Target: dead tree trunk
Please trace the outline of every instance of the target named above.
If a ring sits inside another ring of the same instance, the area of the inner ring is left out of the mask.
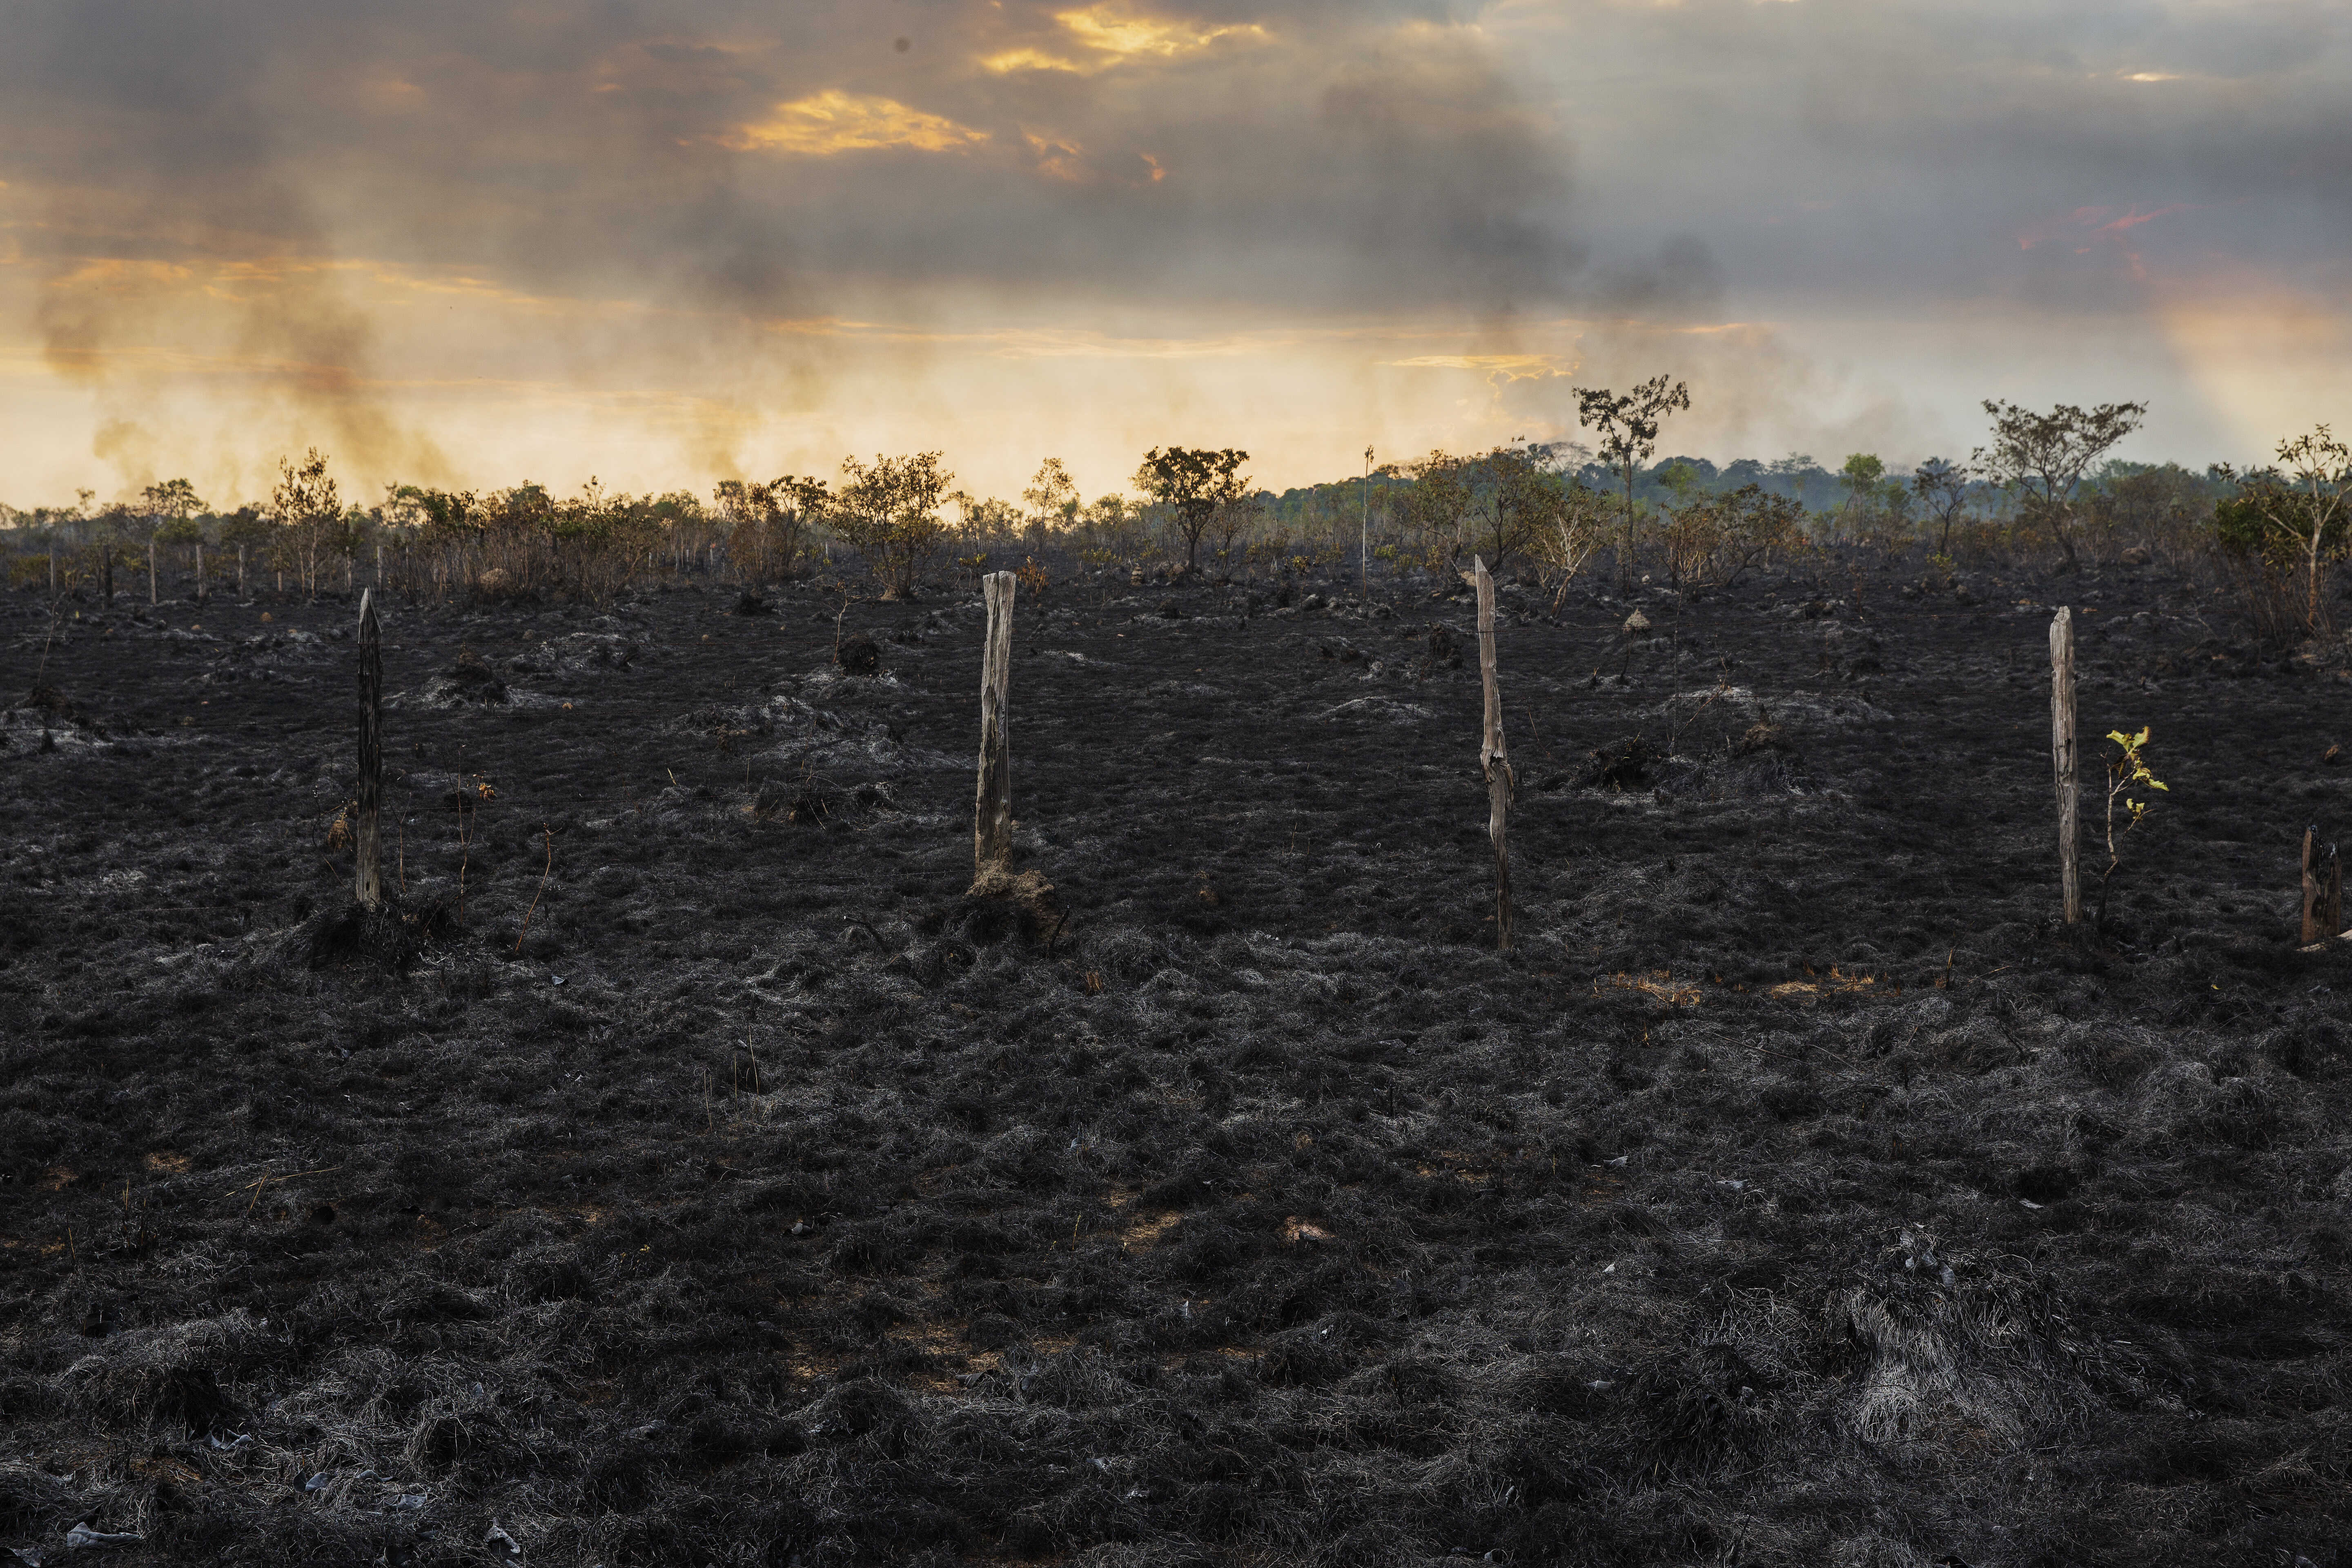
[[[1478,642],[1484,697],[1484,716],[1480,763],[1489,793],[1490,810],[1489,835],[1496,858],[1497,950],[1509,950],[1513,944],[1513,912],[1507,842],[1507,814],[1515,792],[1515,776],[1507,759],[1497,676],[1495,618],[1495,592],[1491,574],[1482,558],[1474,556]]]
[[[204,605],[208,597],[205,573],[204,546],[200,539],[194,546],[194,556],[195,584],[194,589],[195,602],[200,605]]]
[[[2052,698],[2053,746],[2064,921],[2069,924],[2080,923],[2082,910],[2078,858],[2079,793],[2073,624],[2070,607],[2061,607],[2053,621],[2049,636],[2052,668]]]
[[[982,579],[987,619],[982,684],[982,730],[975,809],[975,876],[984,876],[991,868],[1010,867],[1012,823],[1009,782],[1009,745],[1006,722],[1015,579],[1011,572],[997,572]]]
[[[158,547],[156,535],[151,533],[148,552],[150,571],[151,607],[160,604],[158,563]]]
[[[236,548],[237,596],[240,601],[247,600],[247,556],[245,544],[239,543]]]
[[[381,762],[380,705],[382,677],[379,624],[371,590],[363,595],[359,618],[358,645],[359,658],[358,800],[354,829],[356,900],[364,908],[373,910],[382,904],[379,816]]]
[[[2315,826],[2307,827],[2302,845],[2302,878],[2303,903],[2301,942],[2306,945],[2326,942],[2343,931],[2341,861],[2336,845],[2320,843]]]

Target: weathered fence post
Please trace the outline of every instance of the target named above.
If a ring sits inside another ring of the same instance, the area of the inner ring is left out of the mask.
[[[1507,809],[1515,791],[1515,776],[1507,759],[1496,667],[1494,583],[1489,570],[1481,557],[1474,557],[1477,618],[1476,625],[1484,697],[1484,719],[1480,761],[1490,795],[1489,834],[1495,856],[1496,885],[1497,950],[1512,948],[1513,911],[1506,836]]]
[[[987,618],[982,681],[982,731],[975,810],[975,876],[983,876],[992,868],[1010,866],[1012,822],[1009,781],[1009,742],[1005,724],[1015,579],[1010,571],[989,574],[982,583]]]
[[[2082,910],[2078,860],[2079,798],[2073,624],[2070,607],[2061,607],[2053,620],[2049,636],[2052,668],[2052,698],[2053,744],[2064,921],[2069,924],[2080,923]]]
[[[359,619],[358,647],[359,658],[358,802],[354,829],[356,900],[364,909],[376,909],[382,904],[379,818],[381,760],[380,703],[382,677],[379,624],[371,590],[363,593]]]
[[[2338,935],[2344,928],[2342,910],[2342,867],[2336,845],[2318,841],[2316,826],[2307,827],[2302,844],[2302,879],[2303,902],[2301,941],[2305,945],[2326,942]]]

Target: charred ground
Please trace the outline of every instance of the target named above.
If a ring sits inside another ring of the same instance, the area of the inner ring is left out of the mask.
[[[62,1553],[69,1527],[141,1534],[116,1561],[373,1563],[2345,1563],[2352,1523],[2347,1302],[2352,1153],[2342,1003],[2352,955],[2294,949],[2294,849],[2305,820],[2346,820],[2342,685],[2256,663],[2199,595],[2141,569],[2064,585],[2084,617],[2084,732],[2149,723],[2169,796],[2132,849],[2101,942],[2054,929],[2044,650],[2047,584],[1905,596],[1891,577],[1760,582],[1701,603],[1570,604],[1511,595],[1500,659],[1521,801],[1513,828],[1521,949],[1494,953],[1467,601],[1417,593],[1277,608],[1238,589],[1066,588],[1022,604],[1012,701],[1019,848],[1055,888],[1051,920],[967,900],[980,617],[966,595],[847,608],[879,672],[835,668],[834,596],[680,590],[593,607],[394,608],[386,621],[394,917],[354,921],[333,824],[352,788],[350,605],[80,609],[44,657],[47,606],[7,599],[0,730],[0,1545]]]

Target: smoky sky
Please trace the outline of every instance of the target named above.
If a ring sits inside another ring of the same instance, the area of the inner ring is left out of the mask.
[[[1491,45],[1426,6],[1094,7],[1108,24],[1087,31],[1056,20],[1069,5],[892,4],[773,8],[711,5],[521,6],[31,4],[0,20],[0,174],[40,218],[18,240],[37,259],[103,254],[173,261],[322,253],[495,269],[509,287],[651,290],[759,312],[826,308],[829,283],[950,283],[1266,305],[1373,308],[1431,302],[1497,310],[1563,300],[1578,274],[1569,142]],[[950,127],[955,147],[926,147],[879,124],[868,146],[768,149],[752,132],[778,108],[829,93]],[[1029,50],[1036,66],[982,63]]]
[[[1962,0],[1893,6],[1871,0],[1501,0],[1448,5],[1402,0],[861,0],[853,4],[404,4],[382,0],[18,0],[0,13],[0,280],[58,376],[122,384],[104,355],[159,335],[172,314],[217,309],[224,348],[275,367],[274,395],[333,410],[339,437],[431,467],[431,443],[370,405],[366,386],[388,326],[333,269],[372,266],[457,279],[505,299],[625,301],[693,317],[674,333],[680,375],[721,360],[761,321],[847,314],[932,321],[1083,315],[1147,337],[1160,321],[1459,319],[1487,346],[1508,346],[1518,323],[1575,316],[1696,328],[1738,318],[1972,310],[2063,322],[2149,312],[2217,279],[2344,300],[2352,271],[2352,37],[2341,5],[2197,0]]]

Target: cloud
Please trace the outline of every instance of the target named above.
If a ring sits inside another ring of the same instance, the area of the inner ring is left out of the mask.
[[[989,378],[1013,364],[1039,428],[1132,433],[1135,425],[1290,420],[1201,367],[1240,363],[1360,421],[1543,419],[1552,378],[1514,370],[1504,414],[1484,375],[1523,363],[1642,372],[1648,351],[1703,351],[1735,436],[2016,395],[2073,396],[2118,341],[2160,346],[2130,364],[2160,406],[2207,407],[2232,335],[2268,300],[2342,298],[2352,240],[2352,62],[2338,9],[2301,0],[2243,8],[2184,0],[2095,0],[2059,9],[2000,0],[1895,8],[1865,0],[1630,5],[1612,0],[929,0],[922,5],[622,0],[586,9],[269,0],[202,12],[158,0],[26,0],[0,13],[0,354],[14,410],[47,389],[39,431],[0,453],[63,476],[106,427],[114,472],[202,449],[231,471],[267,470],[269,447],[332,443],[356,468],[500,479],[508,464],[767,465],[760,443],[887,442],[886,413],[919,446],[1027,428]],[[1985,388],[1986,364],[1945,352],[1851,370],[1843,344],[1957,341],[1885,330],[1901,322],[2032,322],[2033,376]],[[2209,280],[2245,276],[2222,317],[2184,310]],[[2320,364],[2294,383],[2324,402],[2344,385]]]
[[[797,100],[775,105],[766,119],[744,126],[720,140],[726,147],[805,156],[827,156],[846,152],[901,148],[931,153],[958,152],[990,140],[988,133],[881,97],[829,89]]]
[[[992,73],[1045,70],[1087,76],[1135,59],[1169,60],[1200,53],[1227,39],[1239,43],[1267,41],[1267,28],[1255,22],[1213,24],[1188,17],[1154,16],[1126,4],[1106,3],[1053,14],[1055,33],[1043,45],[1021,45],[982,57],[980,66]]]
[[[1171,58],[1196,53],[1227,38],[1265,40],[1267,29],[1255,23],[1209,25],[1189,18],[1151,16],[1124,4],[1107,3],[1055,14],[1055,19],[1083,47],[1118,61],[1140,56]]]

